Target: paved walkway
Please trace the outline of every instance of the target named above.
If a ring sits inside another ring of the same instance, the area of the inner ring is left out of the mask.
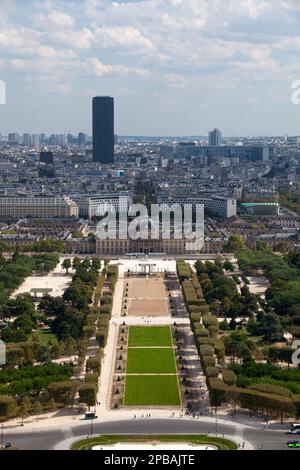
[[[122,303],[124,287],[124,270],[123,266],[119,265],[119,275],[115,287],[111,318],[109,328],[107,343],[105,347],[101,367],[101,372],[99,390],[97,397],[97,402],[101,404],[96,407],[96,411],[98,416],[102,415],[108,411],[110,407],[113,377],[116,357],[116,349],[118,334],[118,326],[121,322]]]
[[[64,292],[70,284],[75,271],[71,268],[66,275],[66,270],[62,268],[62,264],[65,258],[66,257],[61,257],[56,267],[51,272],[46,275],[40,276],[28,276],[24,281],[19,288],[15,290],[11,296],[11,298],[15,298],[17,295],[30,292],[31,289],[36,288],[42,288],[53,289],[48,295],[55,297],[62,296]],[[72,258],[71,261],[72,264]]]

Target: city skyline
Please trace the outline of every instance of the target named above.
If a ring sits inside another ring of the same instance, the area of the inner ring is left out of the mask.
[[[300,44],[298,25],[300,10],[297,2],[286,0],[252,0],[223,2],[162,0],[118,2],[90,0],[65,2],[58,0],[39,1],[29,0],[25,8],[20,0],[4,0],[1,5],[0,24],[1,28],[0,45],[2,54],[0,64],[0,79],[7,84],[7,104],[0,107],[3,134],[13,129],[20,129],[24,132],[60,133],[69,130],[91,134],[90,99],[97,95],[112,95],[116,101],[116,133],[122,135],[206,135],[207,129],[220,128],[225,136],[299,134],[298,125],[300,107],[292,104],[292,83],[300,77],[297,60]]]

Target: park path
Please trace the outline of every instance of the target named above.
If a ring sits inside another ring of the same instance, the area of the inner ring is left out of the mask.
[[[118,323],[119,325],[122,309],[122,304],[124,285],[124,268],[119,264],[119,270],[118,279],[116,283],[113,299],[112,313],[110,321],[107,342],[104,350],[101,367],[99,390],[97,397],[97,402],[101,404],[97,406],[97,412],[98,416],[109,410],[111,397],[112,385],[116,355],[116,349],[118,334]]]

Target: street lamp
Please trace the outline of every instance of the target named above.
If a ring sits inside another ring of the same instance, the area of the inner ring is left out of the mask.
[[[93,434],[93,418],[91,418],[91,422],[90,433],[92,437]]]

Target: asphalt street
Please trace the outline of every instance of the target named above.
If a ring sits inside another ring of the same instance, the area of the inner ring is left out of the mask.
[[[268,430],[249,428],[244,428],[236,423],[232,425],[220,423],[206,422],[202,422],[190,420],[158,419],[145,419],[141,420],[133,420],[102,423],[93,422],[93,435],[103,434],[196,434],[194,433],[216,435],[216,431],[221,435],[233,437],[236,442],[248,441],[253,445],[254,449],[261,450],[288,450],[286,443],[289,440],[294,440],[293,436],[286,435],[284,430]],[[22,433],[4,429],[4,442],[8,441],[22,449],[35,450],[51,450],[60,442],[68,438],[74,437],[74,441],[78,437],[86,438],[91,433],[91,424],[87,423],[68,428],[53,430],[41,430],[37,432],[26,432],[26,425]]]

